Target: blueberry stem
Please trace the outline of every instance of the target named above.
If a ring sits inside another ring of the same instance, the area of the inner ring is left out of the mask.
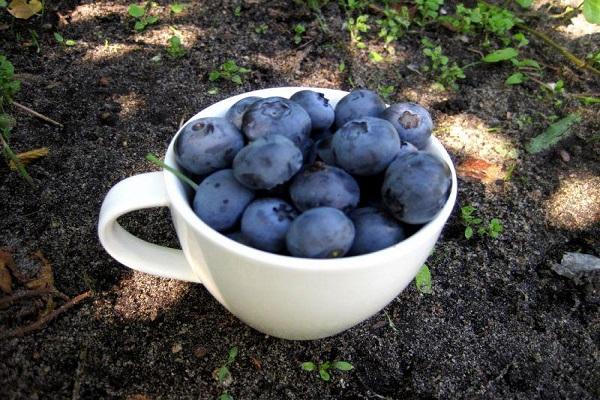
[[[155,155],[152,153],[148,153],[145,158],[149,161],[162,168],[172,173],[189,185],[196,191],[199,186],[189,178],[179,171],[169,166],[162,161]]]

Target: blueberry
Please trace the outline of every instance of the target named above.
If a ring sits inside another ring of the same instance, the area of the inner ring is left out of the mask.
[[[396,156],[396,158],[400,157],[406,154],[412,153],[418,151],[418,149],[412,144],[408,142],[404,141],[401,140],[400,146],[400,150]]]
[[[240,131],[242,128],[242,122],[243,116],[246,111],[252,104],[261,99],[261,97],[251,96],[243,98],[234,104],[226,113],[225,118],[235,125]]]
[[[367,176],[376,174],[386,169],[400,150],[400,140],[397,133],[392,124],[382,119],[371,117],[365,117],[353,120],[347,123],[334,134],[331,145],[336,164],[352,174]]]
[[[294,178],[290,186],[290,196],[295,206],[302,211],[318,207],[333,207],[348,212],[356,207],[359,201],[360,194],[358,185],[354,178],[347,173],[342,169],[319,162],[318,162],[307,167]]]
[[[291,96],[290,100],[291,100],[299,104],[309,114],[311,121],[313,130],[323,130],[329,128],[333,123],[335,118],[335,114],[334,110],[330,104],[328,99],[325,98],[323,93],[319,93],[311,90],[302,90]]]
[[[317,207],[304,212],[297,217],[292,223],[286,237],[287,248],[291,255],[298,257],[311,258],[332,258],[344,256],[349,250],[352,245],[355,234],[355,230],[352,221],[342,212],[336,208],[326,207]]]
[[[225,169],[213,173],[204,179],[198,187],[193,202],[193,210],[199,218],[212,228],[218,231],[224,231],[233,227],[239,220],[246,207],[254,199],[254,192],[240,184],[234,177],[231,169]]]
[[[355,227],[355,239],[348,255],[359,255],[374,252],[391,246],[403,240],[406,236],[403,228],[395,219],[384,212],[373,207],[367,207],[354,210],[350,213],[350,217]]]
[[[310,117],[306,111],[298,104],[282,97],[270,97],[258,101],[252,104],[247,110],[242,119],[242,129],[244,133],[249,140],[254,140],[258,138],[275,134],[284,136],[291,140],[295,145],[300,146],[303,141],[309,137],[311,129],[311,122]]]
[[[244,145],[244,138],[240,131],[232,124],[224,118],[210,117],[193,120],[185,125],[175,142],[175,154],[177,163],[188,172],[198,175],[204,175],[209,174],[217,170],[230,167],[232,161],[236,154]]]
[[[402,140],[411,143],[420,150],[423,150],[428,144],[433,127],[433,123],[430,115],[428,111],[420,105],[413,103],[398,103],[389,107],[382,113],[382,117],[393,124],[399,135]]]
[[[316,161],[317,154],[315,142],[311,138],[307,138],[301,143],[300,147],[303,157],[303,164],[311,164]]]
[[[335,156],[332,149],[331,145],[333,137],[333,135],[329,135],[331,136],[324,137],[318,140],[315,144],[316,152],[319,158],[324,162],[331,165],[335,165]]]
[[[274,198],[258,199],[249,204],[242,217],[241,224],[241,231],[250,246],[269,252],[278,253],[285,249],[286,245],[285,243],[286,235],[293,220],[297,217],[298,213],[290,204],[282,200]]]
[[[335,111],[335,123],[338,128],[342,127],[346,123],[351,120],[368,116],[371,117],[379,117],[385,108],[385,104],[378,94],[369,90],[362,89],[352,91],[341,99],[336,106]]]
[[[237,231],[230,233],[226,234],[227,237],[239,243],[244,245],[251,246],[251,245],[248,240],[243,234],[241,231]]]
[[[284,136],[278,135],[273,135],[260,138],[250,143],[241,150],[237,154],[233,161],[233,172],[237,180],[248,188],[255,189],[271,189],[291,179],[302,167],[303,159],[300,149]]]
[[[450,169],[446,164],[430,154],[423,151],[417,151],[398,158],[388,167],[382,187],[382,195],[385,206],[398,220],[410,224],[423,224],[433,219],[438,212],[442,209],[449,196],[452,182]]]

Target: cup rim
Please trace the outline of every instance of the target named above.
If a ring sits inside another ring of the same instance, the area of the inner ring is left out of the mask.
[[[173,174],[167,171],[163,171],[169,203],[193,230],[217,246],[224,248],[239,257],[260,260],[261,263],[276,265],[280,268],[302,270],[318,268],[320,272],[359,268],[384,263],[403,254],[409,254],[411,249],[415,246],[424,245],[432,236],[436,236],[445,225],[455,205],[457,194],[457,181],[456,172],[452,161],[448,153],[439,140],[432,135],[428,149],[438,153],[437,158],[441,158],[451,170],[452,181],[451,192],[444,206],[435,217],[410,236],[397,244],[375,252],[354,256],[346,256],[339,258],[323,259],[303,258],[276,254],[257,249],[241,244],[210,227],[197,217],[187,199],[184,188],[185,184]],[[215,116],[222,116],[229,107],[244,97],[255,96],[263,97],[278,96],[288,98],[297,91],[304,90],[314,90],[325,94],[326,98],[330,99],[334,98],[333,105],[349,92],[334,89],[307,87],[278,87],[251,91],[224,99],[205,108],[186,121],[178,130],[171,140],[165,156],[165,163],[171,167],[180,170],[175,160],[174,151],[174,144],[183,127],[191,121],[202,117]]]

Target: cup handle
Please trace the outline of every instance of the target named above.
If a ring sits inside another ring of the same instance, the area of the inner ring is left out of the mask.
[[[121,263],[133,269],[161,277],[199,283],[199,279],[195,274],[185,258],[183,251],[153,244],[140,239],[129,233],[117,222],[117,218],[132,211],[148,208],[169,206],[169,202],[164,182],[163,172],[153,172],[138,175],[124,179],[111,188],[103,201],[99,218],[98,233],[101,244],[111,256]]]

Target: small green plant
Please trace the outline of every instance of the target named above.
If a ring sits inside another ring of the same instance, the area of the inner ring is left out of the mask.
[[[9,142],[11,131],[15,124],[15,120],[5,112],[5,106],[12,104],[14,95],[20,90],[20,81],[14,78],[14,67],[10,61],[4,56],[0,54],[0,143],[2,147],[4,155],[8,163],[12,162],[21,176],[31,185],[33,181],[19,158],[10,147]]]
[[[214,70],[209,73],[209,81],[216,81],[222,79],[228,80],[236,84],[241,85],[243,82],[242,76],[252,71],[251,70],[243,67],[238,66],[234,60],[229,60],[220,66],[219,70]]]
[[[135,4],[130,4],[128,8],[128,12],[135,20],[134,29],[139,32],[144,30],[147,26],[152,25],[157,23],[159,19],[158,16],[150,15],[150,11],[152,7],[153,3],[151,1],[147,2],[142,6]]]
[[[600,50],[594,53],[589,53],[586,57],[588,64],[593,64],[600,65]]]
[[[240,17],[241,15],[241,10],[242,12],[241,5],[240,7],[239,5],[234,8],[233,13],[235,17]]]
[[[30,40],[28,46],[28,47],[32,47],[36,49],[36,53],[39,53],[41,49],[39,40],[39,36],[37,32],[31,29],[29,29],[30,36]]]
[[[482,219],[475,216],[477,210],[473,205],[468,205],[461,208],[461,217],[465,228],[464,235],[466,239],[471,239],[476,231],[480,237],[488,236],[495,239],[503,232],[503,224],[499,219],[495,218],[491,219],[487,225],[482,225]]]
[[[215,371],[214,375],[220,384],[224,384],[232,379],[231,374],[229,368],[235,360],[238,354],[238,346],[233,346],[228,351],[228,357],[225,363]],[[219,400],[233,400],[232,396],[227,393],[229,392],[225,391],[219,396]]]
[[[432,292],[431,274],[428,266],[425,263],[421,268],[417,274],[415,278],[415,284],[418,291],[423,294],[431,294]]]
[[[369,59],[375,63],[378,63],[384,61],[384,60],[383,56],[379,53],[375,51],[370,51],[368,55]]]
[[[262,23],[259,25],[255,26],[255,28],[254,29],[257,34],[265,34],[268,30],[268,26],[266,23]]]
[[[385,86],[379,85],[377,91],[380,96],[381,96],[384,101],[388,102],[390,101],[390,97],[395,91],[395,86],[391,85]]]
[[[415,0],[416,7],[421,19],[418,23],[425,23],[431,21],[436,20],[439,14],[438,12],[440,7],[444,4],[444,0]]]
[[[369,31],[371,27],[367,24],[369,17],[366,13],[355,18],[349,18],[345,24],[347,28],[350,33],[351,42],[355,44],[359,48],[363,49],[366,48],[366,44],[362,40],[361,33],[365,33]]]
[[[402,6],[399,11],[386,5],[383,11],[385,17],[376,21],[380,28],[378,36],[383,39],[386,46],[392,42],[401,38],[409,27],[411,22],[409,12],[407,6]]]
[[[361,11],[368,5],[369,1],[367,0],[340,0],[339,2],[342,7],[348,11],[352,12],[353,11]]]
[[[75,46],[77,42],[71,39],[66,39],[58,32],[54,32],[54,37],[56,41],[57,42],[62,45],[65,46]]]
[[[329,372],[332,368],[341,371],[349,371],[354,368],[352,364],[346,361],[332,361],[334,362],[327,361],[323,363],[317,363],[310,361],[301,363],[301,368],[305,371],[318,371],[320,378],[324,381],[330,381],[331,377],[330,372]]]
[[[437,83],[444,88],[450,88],[455,90],[459,87],[456,83],[457,79],[464,79],[465,77],[463,69],[458,66],[456,62],[449,64],[449,58],[443,54],[441,46],[437,46],[427,38],[423,38],[421,42],[423,46],[423,54],[429,58],[431,62],[430,66],[424,67],[425,71],[431,71],[437,78]]]
[[[505,82],[508,86],[520,84],[532,76],[537,76],[541,69],[541,67],[537,61],[530,59],[518,60],[519,51],[516,49],[511,47],[507,47],[492,52],[483,57],[481,61],[488,63],[496,63],[504,61],[510,61],[517,69],[517,71],[508,77]],[[549,89],[550,85],[544,88]]]
[[[183,12],[185,10],[186,6],[185,4],[178,3],[174,3],[169,6],[171,13],[175,14],[179,14]]]
[[[172,35],[168,40],[168,45],[166,49],[167,53],[171,58],[176,59],[183,57],[186,53],[186,51],[182,44],[181,38],[176,35]]]
[[[295,44],[300,44],[301,41],[306,30],[305,25],[301,23],[297,23],[293,28],[294,34],[293,40]]]

